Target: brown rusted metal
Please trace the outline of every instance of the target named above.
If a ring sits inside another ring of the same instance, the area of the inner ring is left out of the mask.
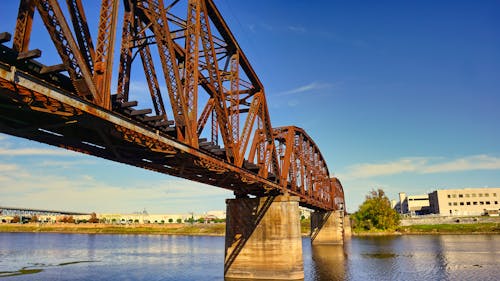
[[[13,49],[18,52],[23,52],[28,51],[29,42],[32,29],[32,25],[35,6],[34,0],[21,0],[20,2],[15,32],[13,45]]]
[[[301,205],[315,209],[330,210],[344,208],[343,190],[339,180],[331,178],[325,161],[314,141],[302,129],[292,126],[273,129],[263,86],[248,60],[212,0],[194,0],[172,1],[166,6],[163,0],[123,0],[124,13],[121,36],[116,34],[119,0],[102,0],[99,18],[90,20],[98,23],[97,39],[93,41],[81,0],[66,0],[68,11],[62,11],[58,0],[20,0],[13,49],[3,46],[9,40],[6,35],[0,44],[0,102],[5,109],[0,117],[0,131],[112,160],[232,190],[236,193],[260,196],[283,194],[298,195],[301,199]],[[46,66],[34,61],[36,52],[28,53],[31,30],[35,8],[39,13],[61,58],[60,65]],[[143,64],[138,72],[143,72],[146,79],[154,113],[143,105],[144,97],[131,102],[130,84],[133,80],[133,60],[139,56]],[[120,56],[116,94],[110,91],[114,55]],[[161,92],[156,69],[161,69],[167,90]],[[115,53],[113,48],[117,35],[121,38],[120,51]],[[74,28],[69,28],[64,15],[70,16]],[[63,74],[61,70],[68,70],[69,77]],[[187,12],[179,13],[178,5]]]
[[[99,94],[102,100],[102,107],[111,110],[111,95],[110,91],[113,65],[114,46],[115,42],[118,13],[118,5],[119,1],[109,0],[102,0],[101,7],[98,30],[97,45],[95,53],[93,77]]]
[[[66,66],[73,84],[77,93],[84,98],[93,98],[96,104],[101,104],[101,101],[96,89],[91,75],[91,71],[88,67],[85,58],[75,42],[70,29],[65,19],[59,4],[56,0],[38,0],[40,1],[35,1],[40,15],[63,62]]]
[[[93,72],[94,68],[95,52],[89,29],[87,23],[87,21],[81,0],[66,0],[72,24],[75,31],[74,33],[77,40],[80,52],[85,61],[90,72]]]

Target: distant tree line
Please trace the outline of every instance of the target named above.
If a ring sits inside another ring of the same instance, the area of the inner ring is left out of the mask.
[[[124,224],[139,224],[139,219],[127,219],[129,220],[113,218],[111,219],[102,218],[98,218],[96,213],[94,212],[90,214],[89,219],[76,219],[71,215],[62,216],[57,218],[55,222],[60,223],[101,223]],[[192,217],[187,219],[177,218],[175,221],[177,223],[192,223],[190,224],[199,223],[224,223],[226,219],[214,219],[206,220],[205,218],[201,218],[195,219]],[[18,223],[25,223],[48,222],[46,221],[41,221],[37,215],[27,216],[23,216],[21,217],[16,215],[9,221],[5,221],[3,222]],[[152,223],[157,224],[174,223],[174,218],[169,218],[167,221],[163,220],[157,221],[156,219],[154,222],[147,220],[142,221],[145,224],[150,224]]]

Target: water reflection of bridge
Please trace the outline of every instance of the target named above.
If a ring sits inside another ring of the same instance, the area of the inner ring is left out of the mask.
[[[65,10],[58,0],[21,0],[14,34],[0,33],[0,131],[12,135],[191,180],[234,191],[236,198],[228,202],[228,225],[226,249],[226,276],[299,278],[303,276],[298,205],[315,210],[315,236],[318,243],[324,237],[327,241],[339,240],[337,233],[342,233],[344,194],[339,180],[331,177],[325,160],[316,144],[303,129],[292,126],[272,128],[263,85],[212,0],[173,1],[166,3],[162,0],[124,0],[120,52],[114,52],[120,0],[103,0],[99,18],[80,0],[66,1]],[[42,42],[30,42],[32,29],[42,25],[48,30],[47,37],[61,60],[59,64],[44,65],[41,50],[33,48]],[[143,96],[131,86],[137,73],[146,79],[147,97]],[[119,61],[115,93],[111,93],[114,58]],[[97,37],[92,38],[86,16],[98,23]],[[33,20],[35,10],[40,15],[41,23]],[[266,245],[263,252],[262,241],[282,241]],[[319,234],[323,228],[331,229],[324,235]],[[292,247],[297,252],[289,254]],[[5,46],[12,40],[12,47]]]

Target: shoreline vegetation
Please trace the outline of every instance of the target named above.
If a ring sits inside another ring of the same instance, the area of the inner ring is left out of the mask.
[[[224,236],[225,232],[225,223],[198,224],[180,224],[174,223],[158,225],[146,224],[131,224],[125,225],[94,223],[84,223],[80,224],[64,223],[51,223],[47,224],[35,223],[27,223],[25,224],[13,223],[0,224],[0,232],[50,233],[100,234],[146,234],[169,235],[187,235]],[[461,223],[449,224],[418,224],[406,226],[400,226],[394,229],[382,230],[366,230],[352,229],[352,236],[369,236],[402,235],[437,234],[500,234],[500,219],[496,222]],[[301,231],[303,236],[308,236],[310,232],[310,223],[308,219],[301,222]]]
[[[120,225],[116,224],[88,223],[81,224],[61,223],[49,223],[45,224],[37,223],[28,223],[24,224],[0,224],[0,232],[18,232],[41,233],[63,233],[86,234],[148,234],[171,235],[194,235],[217,236],[224,236],[225,230],[225,223],[209,224],[175,224],[177,223],[159,225],[143,224]]]
[[[402,226],[394,230],[375,230],[371,231],[367,230],[365,231],[353,230],[353,236],[373,236],[396,235],[438,235],[451,234],[455,235],[466,234],[500,234],[500,223],[481,223],[479,224],[463,224],[459,225],[451,224],[422,225]]]

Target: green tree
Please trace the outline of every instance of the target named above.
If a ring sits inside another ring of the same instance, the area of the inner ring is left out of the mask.
[[[169,218],[168,221],[169,223],[173,223],[173,219],[171,218]]]
[[[391,208],[390,202],[384,191],[381,189],[373,190],[367,195],[365,200],[359,208],[359,210],[352,215],[354,222],[354,228],[359,229],[370,230],[374,229],[383,230],[392,229],[398,226],[400,219],[399,214],[395,210]]]
[[[179,218],[175,221],[178,223],[182,223],[182,219],[180,218]]]

